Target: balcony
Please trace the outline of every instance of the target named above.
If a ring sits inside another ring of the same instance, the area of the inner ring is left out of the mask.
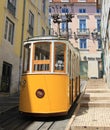
[[[82,29],[78,28],[77,31],[77,36],[89,36],[90,34],[90,30],[88,28],[84,28]]]
[[[67,38],[67,34],[68,36],[70,39],[72,36],[72,31],[69,27],[68,32],[69,33],[67,33],[67,29],[62,29],[60,28],[58,33],[57,31],[59,30],[55,31],[52,27],[50,30],[50,35],[58,36],[58,35],[62,37]]]
[[[69,33],[67,33],[67,29],[60,29],[60,36],[65,37],[67,37],[68,34],[69,39],[70,38],[72,37],[72,31],[69,27],[68,32]]]

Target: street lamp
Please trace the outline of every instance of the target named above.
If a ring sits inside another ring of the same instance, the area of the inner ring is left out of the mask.
[[[96,30],[98,29],[94,29],[92,33],[91,32],[92,38],[96,40],[101,38],[100,34],[101,33]]]

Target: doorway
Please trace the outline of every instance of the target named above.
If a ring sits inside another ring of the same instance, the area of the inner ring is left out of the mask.
[[[80,75],[82,79],[88,79],[88,61],[81,61],[80,64]]]
[[[102,61],[98,61],[98,70],[99,78],[103,78],[103,72]]]
[[[11,78],[12,69],[12,65],[6,62],[3,62],[2,72],[1,83],[0,91],[3,92],[9,92],[10,88]]]

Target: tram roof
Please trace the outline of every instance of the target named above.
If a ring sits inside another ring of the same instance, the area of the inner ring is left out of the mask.
[[[27,41],[33,41],[46,40],[64,40],[69,41],[67,39],[62,37],[57,36],[53,36],[49,35],[51,36],[37,36],[30,38],[27,39]]]
[[[63,40],[69,42],[72,47],[73,47],[76,52],[79,52],[79,49],[74,47],[70,41],[63,37],[57,36],[47,35],[49,36],[37,36],[30,38],[26,39],[28,40],[24,42],[34,41],[47,40]]]

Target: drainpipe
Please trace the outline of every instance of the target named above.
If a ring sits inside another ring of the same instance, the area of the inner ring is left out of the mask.
[[[24,0],[23,5],[23,10],[22,23],[22,29],[21,36],[21,40],[20,53],[20,57],[19,61],[20,59],[19,66],[19,77],[18,90],[18,94],[19,92],[20,88],[19,90],[20,86],[20,80],[22,72],[22,52],[23,44],[24,30],[25,17],[26,7],[26,0]]]

